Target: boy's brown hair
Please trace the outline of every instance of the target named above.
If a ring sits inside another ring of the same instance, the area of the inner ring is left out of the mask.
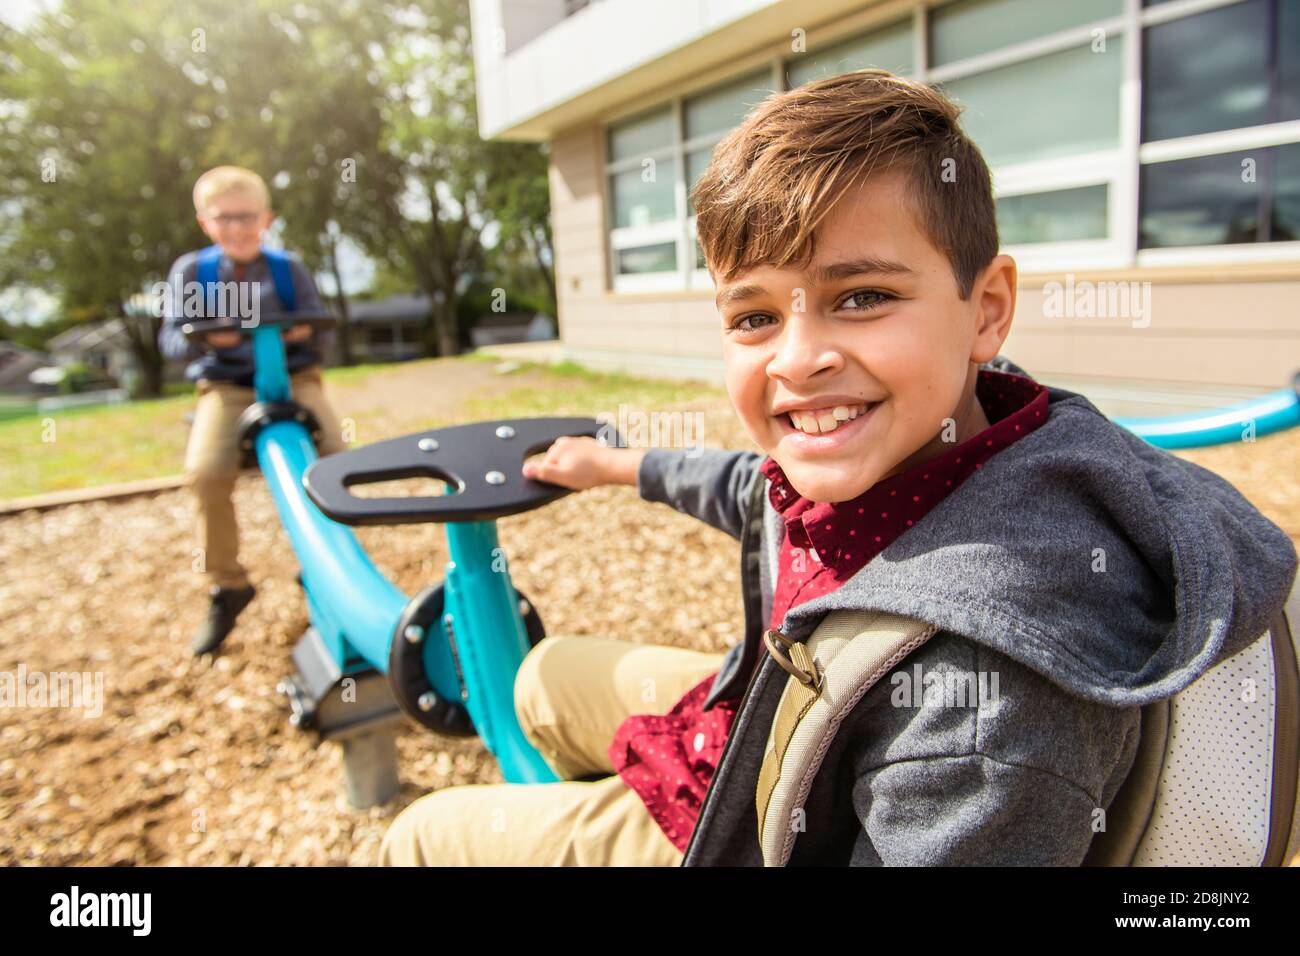
[[[763,100],[716,147],[710,164],[690,194],[697,218],[697,234],[710,270],[718,281],[733,281],[739,274],[762,264],[778,268],[812,259],[814,231],[837,201],[871,174],[900,169],[908,175],[914,213],[920,229],[950,261],[962,299],[969,298],[977,274],[997,255],[999,244],[990,173],[981,154],[956,123],[961,109],[930,86],[873,68],[824,78]]]

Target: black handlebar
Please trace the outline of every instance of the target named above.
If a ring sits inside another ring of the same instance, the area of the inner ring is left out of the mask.
[[[348,525],[378,525],[435,522],[487,521],[533,509],[567,495],[570,489],[525,478],[520,471],[526,457],[545,450],[561,436],[601,436],[604,429],[609,444],[622,444],[615,430],[596,419],[575,417],[571,418],[525,418],[491,421],[431,430],[381,442],[319,460],[308,468],[303,483],[310,497],[329,518]],[[455,491],[443,496],[359,498],[347,491],[350,486],[419,476],[446,481]]]
[[[188,338],[200,337],[212,332],[234,331],[249,334],[260,326],[274,326],[291,327],[304,324],[324,328],[334,326],[337,322],[336,317],[327,313],[294,313],[290,312],[261,317],[254,324],[244,325],[245,320],[233,318],[196,319],[183,323],[180,330]]]

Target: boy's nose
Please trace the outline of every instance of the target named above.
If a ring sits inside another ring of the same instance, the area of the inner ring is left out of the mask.
[[[838,347],[828,336],[824,324],[806,315],[793,315],[787,319],[779,337],[775,354],[768,367],[769,373],[795,381],[810,378],[823,370],[837,368],[843,364]]]

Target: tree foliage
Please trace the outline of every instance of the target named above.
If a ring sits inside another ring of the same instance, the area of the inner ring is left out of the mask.
[[[429,352],[457,352],[464,334],[456,318],[466,291],[489,276],[514,283],[505,294],[554,305],[545,156],[536,145],[482,141],[478,136],[469,27],[465,4],[451,0],[294,2],[290,0],[133,0],[108,5],[98,0],[64,0],[60,7],[36,17],[21,34],[0,24],[0,286],[31,285],[56,292],[66,316],[86,320],[124,314],[148,392],[160,387],[161,361],[156,350],[157,317],[130,307],[131,298],[162,278],[176,256],[207,243],[194,219],[190,190],[200,171],[228,162],[258,169],[272,186],[281,239],[315,271],[339,275],[338,248],[349,239],[381,263],[382,272],[427,293],[435,305],[425,337]]]

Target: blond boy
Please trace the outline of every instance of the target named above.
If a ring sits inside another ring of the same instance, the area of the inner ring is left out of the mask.
[[[215,651],[233,628],[236,618],[256,593],[238,556],[238,534],[231,493],[240,467],[237,426],[240,413],[254,401],[251,338],[237,330],[210,332],[202,343],[190,342],[181,331],[181,324],[195,313],[184,307],[184,296],[195,289],[199,251],[181,256],[167,273],[171,287],[159,343],[166,358],[189,360],[185,376],[197,384],[198,400],[185,459],[185,470],[196,499],[197,544],[210,595],[209,612],[192,639],[191,648],[196,655]],[[262,249],[262,236],[273,221],[267,184],[254,171],[234,166],[221,166],[204,173],[194,185],[193,196],[197,221],[204,232],[220,249],[219,281],[238,292],[220,298],[229,304],[251,306],[261,318],[286,312]],[[322,354],[327,345],[308,324],[289,327],[284,333],[292,397],[314,414],[321,427],[320,454],[343,449],[338,421],[323,391],[321,379]],[[310,273],[296,260],[290,260],[296,312],[317,315],[325,311]]]

